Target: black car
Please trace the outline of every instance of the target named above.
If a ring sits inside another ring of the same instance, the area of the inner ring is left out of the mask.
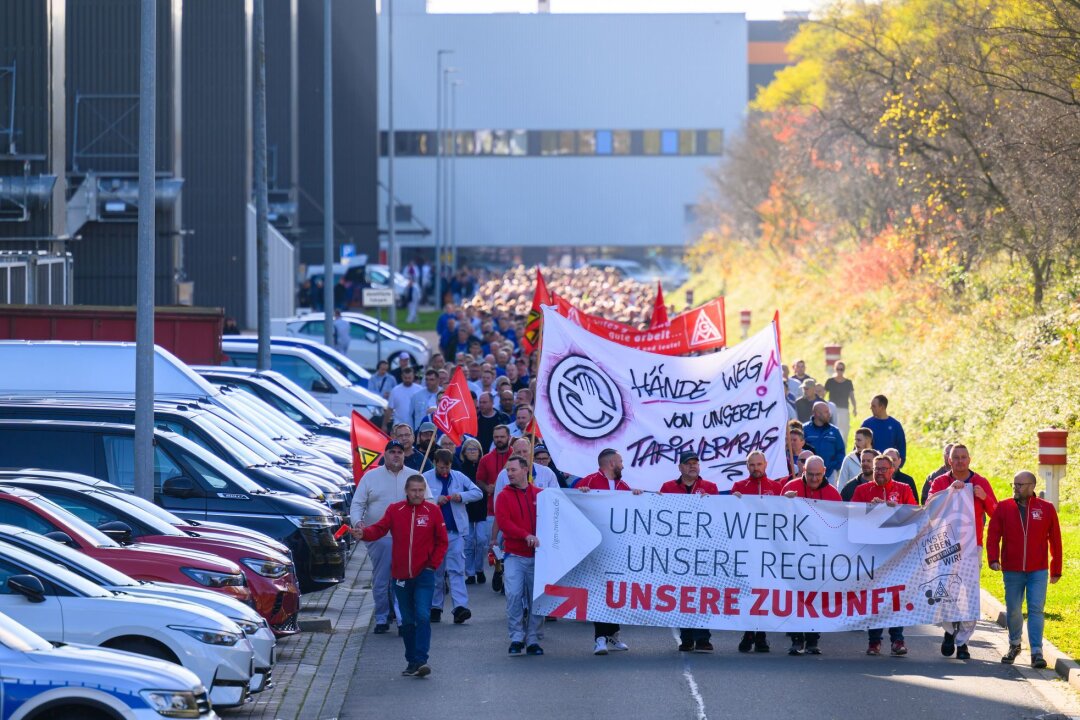
[[[333,537],[341,521],[325,504],[292,494],[268,491],[203,448],[173,432],[154,429],[154,502],[185,519],[228,523],[264,533],[284,543],[292,553],[302,591],[314,590],[343,580],[348,547]],[[129,491],[135,487],[134,446],[134,427],[112,423],[40,420],[0,420],[0,468],[44,468],[75,472],[103,479]]]

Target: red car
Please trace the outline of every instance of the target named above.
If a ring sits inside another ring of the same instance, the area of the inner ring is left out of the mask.
[[[3,483],[39,494],[122,544],[135,542],[137,547],[168,546],[184,552],[197,551],[213,555],[236,564],[244,575],[253,606],[278,636],[298,633],[297,618],[300,596],[298,583],[292,563],[287,556],[255,543],[246,542],[239,537],[224,538],[210,534],[185,532],[108,491],[73,482],[45,477],[35,473],[34,477],[13,478],[5,476]]]
[[[123,546],[33,490],[0,485],[0,522],[9,524],[43,534],[62,533],[66,543],[94,558],[132,577],[139,579],[211,588],[250,605],[251,595],[240,567],[235,563],[204,552],[139,543]]]

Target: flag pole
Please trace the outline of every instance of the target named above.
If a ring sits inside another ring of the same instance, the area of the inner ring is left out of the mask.
[[[793,457],[792,448],[790,440],[790,434],[788,430],[787,419],[784,420],[783,429],[784,433],[787,463],[790,479],[794,479],[795,475],[795,460]],[[773,327],[778,356],[777,360],[782,366],[779,310],[774,311]],[[787,416],[787,386],[783,378],[782,369],[778,376],[781,382],[782,388],[782,396],[784,403],[784,413],[786,419]]]
[[[428,446],[421,464],[421,468],[420,472],[422,473],[422,469],[426,463],[434,443],[437,432],[433,432],[428,444]]]
[[[529,462],[527,470],[530,485],[533,481],[533,467],[536,439],[536,431],[538,427],[535,410],[536,403],[539,393],[539,389],[537,385],[537,391],[533,399],[534,403],[533,408],[532,418],[530,422],[531,429],[529,434],[530,442],[530,447]],[[537,381],[542,360],[543,342],[544,334],[543,311],[541,307],[540,335],[537,347],[536,356],[536,374],[533,379]]]

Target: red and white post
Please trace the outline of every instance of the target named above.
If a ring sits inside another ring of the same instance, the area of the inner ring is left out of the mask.
[[[831,372],[836,362],[841,361],[841,355],[842,345],[824,345],[825,359],[825,363],[827,371]]]
[[[1038,473],[1044,485],[1044,497],[1058,509],[1059,503],[1059,487],[1065,475],[1067,463],[1067,445],[1068,431],[1059,429],[1047,429],[1038,431],[1038,452],[1039,466]]]
[[[748,309],[740,310],[740,323],[742,338],[745,340],[748,336],[751,323],[752,312]]]

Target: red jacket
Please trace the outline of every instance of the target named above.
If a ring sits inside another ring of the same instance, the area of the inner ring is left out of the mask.
[[[798,497],[831,501],[842,501],[840,494],[836,489],[826,481],[823,481],[817,490],[811,490],[802,478],[795,478],[786,483],[782,488],[782,493],[794,491]]]
[[[413,506],[405,500],[390,505],[379,521],[363,529],[363,540],[368,541],[376,540],[390,533],[393,539],[392,552],[391,575],[396,580],[413,579],[426,569],[436,570],[442,562],[448,550],[448,537],[441,508],[434,503],[428,502]]]
[[[511,455],[511,450],[509,446],[505,452],[493,450],[482,456],[478,464],[476,476],[476,481],[488,485],[494,486],[497,478]],[[489,517],[494,515],[494,492],[487,492],[487,513]]]
[[[764,478],[759,481],[747,478],[733,484],[731,491],[733,493],[740,493],[744,495],[777,496],[782,495],[782,488],[781,484],[768,478]]]
[[[575,489],[585,487],[597,490],[611,490],[610,481],[600,470],[581,478],[574,486]],[[627,483],[620,479],[615,482],[615,490],[626,491],[632,490]]]
[[[987,531],[986,553],[989,563],[1000,562],[1003,571],[1016,572],[1029,572],[1048,569],[1048,552],[1051,558],[1049,565],[1051,577],[1062,576],[1062,544],[1058,517],[1052,503],[1033,496],[1029,498],[1026,510],[1027,522],[1025,527],[1019,506],[1014,499],[1006,499],[998,503],[990,519]]]
[[[875,482],[871,481],[858,486],[855,490],[851,502],[869,503],[876,498],[900,504],[918,505],[910,487],[905,483],[890,481],[882,487]]]
[[[661,493],[715,495],[719,494],[718,487],[713,483],[699,477],[691,490],[687,490],[686,486],[678,478],[667,482],[662,485],[659,491]]]
[[[520,557],[534,557],[535,549],[528,546],[525,540],[527,536],[536,534],[537,512],[537,504],[536,497],[542,490],[531,484],[520,490],[508,484],[499,494],[495,516],[499,529],[503,534],[505,551]]]
[[[982,487],[986,495],[986,501],[974,498],[975,515],[977,526],[977,542],[978,546],[983,546],[983,532],[987,516],[993,513],[997,505],[996,497],[989,482],[983,477],[970,470],[969,478],[963,482]],[[938,492],[947,490],[956,479],[950,472],[935,478],[931,484],[928,497],[931,497]]]

